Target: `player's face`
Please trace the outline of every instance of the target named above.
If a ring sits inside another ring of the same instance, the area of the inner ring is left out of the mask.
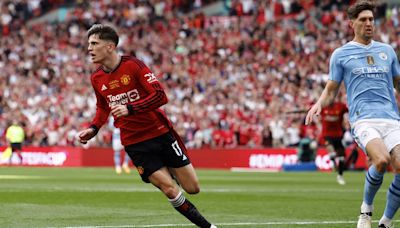
[[[101,64],[105,62],[106,59],[110,56],[110,52],[112,52],[112,47],[111,42],[104,40],[100,39],[98,34],[94,34],[89,37],[88,42],[88,51],[90,56],[93,63],[97,63]]]
[[[367,41],[371,40],[373,37],[375,27],[374,26],[374,19],[373,12],[369,10],[365,10],[361,12],[360,12],[357,18],[353,20],[352,21],[351,25],[354,30],[355,36],[357,40],[357,38],[362,40]]]

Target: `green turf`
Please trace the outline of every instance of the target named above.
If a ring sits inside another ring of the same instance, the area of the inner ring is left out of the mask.
[[[142,183],[136,173],[117,176],[111,168],[44,168],[0,167],[0,227],[111,227],[194,227],[171,207],[163,195],[150,185]],[[203,192],[194,196],[186,195],[209,220],[217,224],[219,228],[232,227],[280,227],[355,227],[361,201],[364,176],[362,172],[345,172],[347,184],[340,187],[335,180],[336,174],[315,172],[299,173],[234,173],[226,171],[197,170]],[[374,226],[383,212],[386,190],[393,175],[387,174],[381,189],[376,196],[375,207]]]

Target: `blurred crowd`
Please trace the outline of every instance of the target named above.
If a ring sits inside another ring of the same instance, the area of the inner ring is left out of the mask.
[[[189,148],[212,147],[232,148],[237,146],[254,147],[275,147],[292,146],[298,144],[307,127],[303,126],[305,111],[320,95],[328,77],[329,57],[333,50],[352,39],[352,32],[348,25],[345,13],[349,1],[233,0],[224,2],[230,16],[206,16],[197,9],[214,1],[196,0],[129,0],[102,0],[98,1],[74,1],[76,7],[68,13],[65,21],[58,23],[37,23],[28,27],[26,22],[30,17],[10,30],[4,30],[6,11],[16,20],[14,15],[23,15],[19,7],[11,7],[4,2],[0,3],[2,14],[2,30],[0,42],[0,133],[4,131],[13,119],[17,119],[24,125],[26,133],[26,145],[76,145],[74,138],[76,132],[88,126],[95,114],[96,101],[90,83],[90,74],[96,68],[87,57],[87,42],[86,31],[94,23],[111,23],[117,28],[120,35],[119,50],[121,54],[133,55],[142,60],[152,69],[164,86],[170,102],[163,107]],[[388,43],[400,52],[399,6],[391,6],[381,3],[376,14],[376,39]],[[90,146],[109,146],[111,142],[111,130],[105,125]],[[45,1],[14,1],[28,4],[44,2]],[[63,4],[69,1],[48,1],[57,4]],[[316,134],[319,128],[318,124],[313,126]]]

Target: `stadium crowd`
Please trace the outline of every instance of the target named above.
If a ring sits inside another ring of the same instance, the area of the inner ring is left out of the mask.
[[[17,119],[24,124],[27,138],[25,145],[76,145],[74,138],[77,130],[89,125],[94,113],[96,102],[90,83],[90,74],[95,69],[87,55],[86,31],[95,22],[115,24],[121,34],[119,48],[121,53],[133,55],[142,60],[149,66],[163,83],[170,102],[163,107],[189,148],[210,147],[231,147],[242,146],[253,147],[272,146],[276,147],[297,145],[305,130],[303,124],[304,110],[319,97],[328,77],[328,58],[333,50],[351,39],[352,33],[348,26],[345,15],[346,1],[311,1],[239,0],[225,1],[230,16],[208,17],[195,9],[213,1],[146,0],[116,1],[102,0],[98,1],[76,1],[79,6],[72,9],[62,23],[36,23],[28,26],[26,22],[30,17],[26,17],[23,23],[14,23],[12,29],[4,29],[10,20],[21,21],[12,16],[6,20],[3,13],[0,46],[0,132],[4,132],[13,119]],[[391,44],[400,54],[400,18],[398,6],[389,7],[383,2],[378,9],[376,17],[377,39]],[[111,130],[105,125],[90,146],[109,146],[111,142]],[[21,15],[17,6],[11,14],[9,5],[0,2],[1,10],[12,15]],[[65,1],[48,1],[57,4]]]

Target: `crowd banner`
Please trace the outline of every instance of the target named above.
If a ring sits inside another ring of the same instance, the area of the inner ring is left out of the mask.
[[[284,148],[280,149],[274,148],[264,148],[262,149],[192,149],[187,152],[195,168],[224,169],[272,171],[280,171],[284,165],[298,164],[296,148]],[[81,147],[24,147],[22,152],[19,155],[15,153],[8,159],[0,159],[0,165],[5,166],[9,165],[30,166],[65,167],[113,167],[113,150],[110,148],[90,148],[86,149]],[[333,166],[326,149],[319,149],[316,158],[315,163],[319,171],[327,171],[332,170]],[[359,156],[354,168],[357,169],[365,169],[367,165],[366,161],[366,157],[362,151],[359,151]],[[4,151],[6,151],[6,147],[0,147],[0,157],[8,157],[6,156],[1,156]]]

